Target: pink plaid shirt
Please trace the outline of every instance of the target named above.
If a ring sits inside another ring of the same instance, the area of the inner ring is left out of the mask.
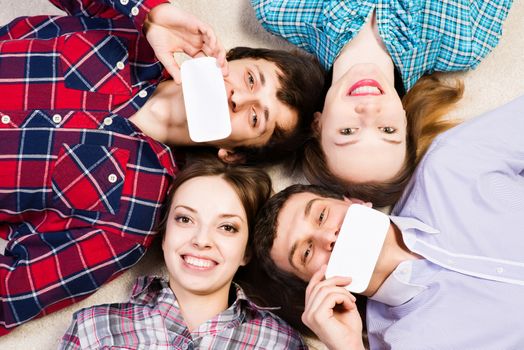
[[[230,307],[190,332],[183,319],[176,297],[170,288],[167,281],[157,277],[141,277],[136,282],[130,301],[126,303],[100,305],[80,310],[74,314],[73,321],[60,344],[60,349],[100,349],[105,348],[146,349],[230,349],[307,349],[299,334],[282,320],[265,308],[259,307],[247,299],[241,288],[236,284],[236,299]]]

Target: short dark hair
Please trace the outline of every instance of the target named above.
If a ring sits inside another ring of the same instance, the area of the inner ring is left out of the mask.
[[[255,259],[251,262],[258,265],[253,269],[257,275],[256,280],[252,283],[258,286],[255,299],[258,303],[268,306],[279,306],[279,308],[272,311],[285,320],[296,329],[305,334],[310,335],[314,334],[301,322],[301,315],[304,309],[305,301],[305,291],[307,283],[296,276],[277,267],[270,256],[278,225],[278,214],[290,197],[296,194],[307,192],[330,198],[342,199],[343,195],[321,186],[297,184],[286,188],[272,196],[261,209],[258,214],[254,233],[253,242]],[[260,288],[263,284],[264,288]]]
[[[259,168],[227,164],[222,162],[216,157],[201,155],[190,163],[178,174],[172,185],[171,190],[164,204],[158,228],[161,237],[164,236],[170,209],[174,195],[178,187],[187,181],[194,178],[205,176],[219,176],[230,184],[239,198],[246,213],[248,228],[248,243],[246,249],[246,256],[249,258],[252,252],[253,235],[256,217],[258,211],[271,194],[272,189],[271,180],[269,176],[266,172]]]
[[[270,256],[270,253],[275,239],[278,226],[278,215],[280,211],[285,204],[293,195],[306,192],[315,194],[327,198],[343,199],[343,195],[328,188],[315,185],[310,185],[296,184],[288,187],[272,196],[264,205],[260,210],[255,224],[253,241],[255,249],[255,255],[262,268],[268,272],[271,272],[277,268]]]
[[[310,128],[314,112],[322,110],[326,90],[325,71],[315,57],[297,49],[290,51],[261,48],[235,47],[227,53],[227,61],[250,58],[258,60],[262,59],[274,63],[278,68],[280,72],[278,76],[281,87],[277,92],[277,99],[297,112],[298,118],[297,124],[293,131],[287,132],[277,128],[266,145],[262,147],[236,147],[235,151],[245,156],[246,162],[251,163],[270,163],[294,155],[296,150],[303,146],[304,142],[310,135]]]

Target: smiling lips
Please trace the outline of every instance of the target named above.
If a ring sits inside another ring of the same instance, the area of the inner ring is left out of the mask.
[[[209,259],[196,257],[195,256],[187,255],[183,255],[182,258],[186,264],[193,268],[194,268],[202,270],[206,270],[212,268],[218,264],[214,261]]]
[[[347,94],[349,96],[365,96],[372,95],[376,96],[381,95],[384,93],[382,88],[378,82],[372,79],[364,79],[357,82],[351,86]]]

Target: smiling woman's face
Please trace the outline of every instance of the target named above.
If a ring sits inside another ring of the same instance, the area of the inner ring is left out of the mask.
[[[176,294],[182,292],[197,295],[227,295],[233,277],[240,266],[245,264],[245,254],[248,238],[248,227],[247,218],[243,205],[233,187],[220,176],[201,176],[186,181],[176,189],[166,224],[166,231],[162,246],[165,261],[170,277],[170,286]]]
[[[370,64],[358,64],[349,69],[329,90],[326,97],[324,109],[321,115],[317,115],[316,122],[320,137],[320,143],[326,158],[327,166],[332,173],[341,180],[354,183],[377,182],[383,182],[393,178],[400,171],[406,157],[406,115],[399,97],[393,85],[380,71],[377,66]]]

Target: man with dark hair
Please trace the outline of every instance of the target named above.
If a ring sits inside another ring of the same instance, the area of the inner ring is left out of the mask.
[[[273,53],[273,59],[265,59],[266,51],[245,49],[251,56],[226,59],[224,49],[209,26],[165,0],[72,0],[51,0],[71,16],[42,16],[19,18],[0,28],[0,200],[0,237],[8,241],[4,254],[0,255],[0,334],[5,334],[18,325],[40,315],[51,312],[88,296],[103,284],[134,264],[143,256],[156,234],[156,224],[161,206],[177,168],[169,146],[200,146],[189,138],[178,67],[172,52],[183,52],[193,57],[206,55],[215,57],[223,72],[231,116],[232,132],[228,138],[205,144],[217,148],[219,158],[234,163],[244,158],[236,149],[263,149],[283,145],[287,137],[300,134],[297,128],[307,122],[315,109],[315,101],[321,101],[322,70],[312,58],[295,54]],[[299,88],[293,83],[297,76],[308,76]]]
[[[507,105],[458,126],[439,136],[432,144],[400,201],[394,208],[386,238],[367,289],[360,294],[368,297],[366,317],[370,349],[423,349],[430,343],[432,348],[442,349],[455,348],[515,349],[524,347],[524,337],[520,331],[524,325],[520,312],[524,307],[524,271],[522,223],[524,208],[524,140],[519,134],[524,126],[524,96]],[[354,201],[318,187],[295,185],[277,194],[268,202],[259,215],[254,238],[255,253],[262,266],[279,286],[279,293],[298,293],[296,280],[309,282],[305,295],[305,307],[301,319],[331,349],[362,349],[363,345],[361,337],[362,323],[355,306],[355,298],[343,287],[351,283],[351,276],[324,278],[325,268],[335,244],[347,211]],[[285,289],[291,279],[292,291]]]

